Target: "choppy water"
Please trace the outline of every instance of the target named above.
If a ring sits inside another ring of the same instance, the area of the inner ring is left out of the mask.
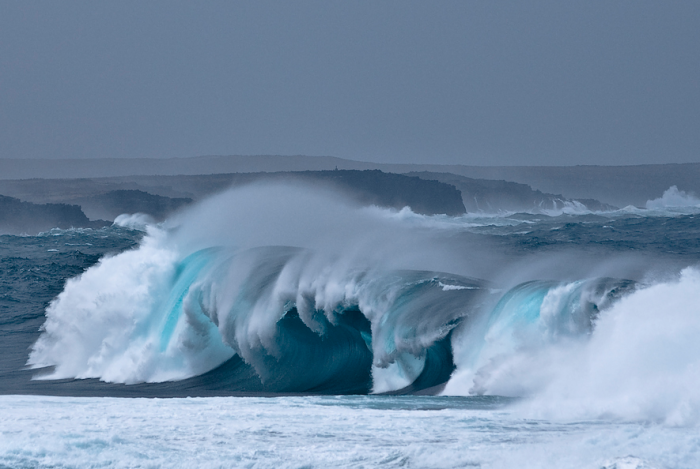
[[[341,467],[699,467],[700,377],[700,209],[692,198],[671,191],[645,208],[604,213],[569,211],[445,217],[355,207],[334,195],[292,187],[249,187],[215,197],[159,226],[140,231],[137,218],[122,217],[120,225],[98,230],[56,230],[36,236],[0,236],[0,408],[0,463],[11,467],[156,466]],[[229,397],[293,395],[298,397]]]

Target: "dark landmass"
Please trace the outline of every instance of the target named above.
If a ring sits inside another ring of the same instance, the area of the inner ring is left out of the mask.
[[[623,166],[584,166],[562,167],[447,167],[446,171],[476,178],[493,179],[501,179],[526,184],[543,192],[560,193],[569,198],[583,199],[592,198],[621,207],[631,205],[643,207],[647,201],[661,197],[664,191],[674,185],[684,191],[700,194],[700,164],[696,163],[670,164]]]
[[[98,228],[111,223],[100,220],[90,221],[78,205],[58,204],[36,204],[19,200],[15,198],[0,195],[0,234],[34,234],[54,228],[66,229],[71,228]]]
[[[316,171],[165,176],[140,176],[85,179],[52,179],[0,180],[0,192],[36,203],[57,202],[79,203],[87,213],[113,220],[118,214],[141,212],[159,219],[192,201],[197,201],[231,187],[266,181],[311,183],[315,185],[320,183],[340,190],[363,205],[373,205],[399,209],[408,206],[417,213],[457,215],[465,213],[460,192],[453,186],[434,180],[424,180],[417,177],[387,173],[376,170],[360,171],[335,170],[331,171]]]
[[[593,199],[568,199],[561,195],[544,193],[538,190],[533,190],[529,185],[500,180],[475,179],[448,173],[422,172],[412,172],[406,174],[429,180],[435,180],[455,186],[461,192],[464,205],[468,212],[492,212],[507,211],[522,212],[545,209],[562,209],[567,203],[578,202],[586,208],[593,211],[615,210],[617,207],[602,203]]]
[[[679,189],[700,194],[700,163],[617,166],[520,166],[486,167],[458,165],[412,164],[384,164],[356,161],[327,156],[307,156],[252,155],[248,156],[205,156],[189,158],[149,159],[34,160],[28,159],[0,159],[0,180],[36,178],[94,178],[165,175],[196,175],[262,172],[317,171],[338,169],[345,170],[360,170],[377,169],[391,173],[428,172],[450,173],[476,179],[504,180],[528,185],[544,193],[561,194],[566,198],[585,199],[595,199],[621,207],[628,205],[643,206],[647,200],[657,198],[672,185],[676,185]]]
[[[293,173],[274,173],[263,175],[264,179],[286,179],[292,174],[298,179],[308,181],[324,181],[344,190],[363,205],[374,205],[398,209],[408,206],[415,212],[428,215],[443,214],[455,216],[466,213],[460,192],[452,185],[435,180],[426,180],[418,177],[387,173],[377,170],[356,171],[352,170],[336,170],[332,171],[309,171]]]
[[[91,219],[102,219],[113,220],[118,216],[122,214],[144,213],[149,215],[157,221],[162,221],[175,211],[193,202],[192,198],[173,198],[165,196],[151,194],[141,190],[126,190],[122,189],[87,197],[76,198],[70,202],[80,206],[85,214]]]

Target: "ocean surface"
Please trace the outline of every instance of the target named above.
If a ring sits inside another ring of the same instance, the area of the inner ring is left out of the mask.
[[[700,462],[700,200],[673,188],[645,206],[593,213],[575,205],[536,207],[527,213],[470,214],[456,218],[357,206],[332,192],[285,185],[262,185],[242,188],[213,197],[155,226],[138,214],[119,216],[114,226],[96,230],[54,230],[34,236],[0,236],[0,467],[417,467],[698,468]]]

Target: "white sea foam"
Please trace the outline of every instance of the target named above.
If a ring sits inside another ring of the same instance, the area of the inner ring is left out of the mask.
[[[530,213],[540,213],[554,217],[562,215],[583,215],[593,213],[593,212],[580,202],[574,200],[570,201],[560,201],[554,208],[541,208],[538,210],[533,211]]]
[[[221,362],[232,355],[232,351],[217,347],[195,350],[190,347],[187,354],[179,354],[174,350],[161,352],[152,332],[160,325],[152,323],[157,319],[153,314],[159,300],[167,294],[165,290],[171,278],[178,253],[168,247],[163,230],[151,228],[138,250],[127,251],[116,256],[104,258],[95,266],[78,277],[68,281],[63,291],[48,307],[42,336],[35,345],[30,356],[30,363],[37,367],[57,365],[50,378],[96,378],[117,382],[160,381],[179,379],[209,370],[212,352]]]
[[[467,408],[441,398],[329,397],[159,399],[74,398],[21,396],[0,396],[0,467],[198,467],[209,468],[232,467],[275,468],[324,467],[353,468],[381,467],[386,468],[414,467],[427,468],[467,467],[498,469],[555,467],[559,469],[660,469],[664,468],[689,469],[700,467],[699,438],[696,430],[635,423],[596,422],[555,422],[527,419],[507,409],[500,410]]]
[[[553,378],[525,406],[531,413],[570,418],[612,416],[626,419],[659,421],[671,425],[695,425],[700,423],[700,343],[697,339],[700,335],[700,272],[696,269],[685,269],[677,281],[659,283],[640,290],[622,299],[601,314],[590,341],[579,348],[566,350],[552,350],[558,355],[552,361]]]
[[[459,216],[435,215],[425,215],[413,212],[408,206],[400,210],[372,206],[363,210],[375,216],[399,222],[406,226],[439,230],[476,230],[486,227],[504,227],[535,224],[533,220],[518,218],[518,214],[537,215],[554,220],[562,216],[580,216],[593,214],[613,219],[632,215],[646,217],[674,217],[679,215],[696,213],[700,212],[700,199],[696,198],[693,194],[678,190],[676,186],[671,186],[660,198],[647,201],[646,206],[641,208],[630,205],[621,209],[598,211],[591,210],[578,201],[571,201],[561,200],[552,207],[537,207],[520,212],[503,210],[491,212],[470,212]]]
[[[442,289],[444,291],[462,290],[473,289],[477,289],[478,287],[467,286],[461,285],[455,285],[445,284],[441,282],[438,282],[438,284]]]
[[[488,394],[526,396],[521,408],[525,415],[550,418],[579,419],[612,418],[661,422],[668,425],[695,425],[700,423],[700,324],[700,270],[689,268],[683,271],[677,280],[661,282],[637,290],[609,305],[599,304],[601,311],[590,337],[553,337],[549,317],[575,285],[571,284],[553,289],[535,305],[539,319],[530,324],[514,315],[512,322],[492,324],[486,333],[486,342],[476,369],[460,368],[448,385],[447,393],[458,394],[477,391]],[[474,357],[466,353],[463,360],[475,364]],[[467,333],[461,341],[470,339]]]
[[[400,210],[391,209],[372,206],[362,210],[381,218],[396,221],[407,227],[448,230],[453,229],[466,229],[483,227],[488,226],[512,226],[531,223],[531,221],[508,218],[516,212],[482,213],[468,213],[458,216],[450,216],[442,214],[434,215],[425,215],[413,212],[408,206]]]

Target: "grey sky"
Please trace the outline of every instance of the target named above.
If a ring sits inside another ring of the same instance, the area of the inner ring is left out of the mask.
[[[168,157],[213,154],[293,154],[326,155],[381,162],[422,162],[478,164],[622,164],[700,161],[700,1],[568,1],[523,2],[459,1],[178,2],[0,1],[0,158]]]

